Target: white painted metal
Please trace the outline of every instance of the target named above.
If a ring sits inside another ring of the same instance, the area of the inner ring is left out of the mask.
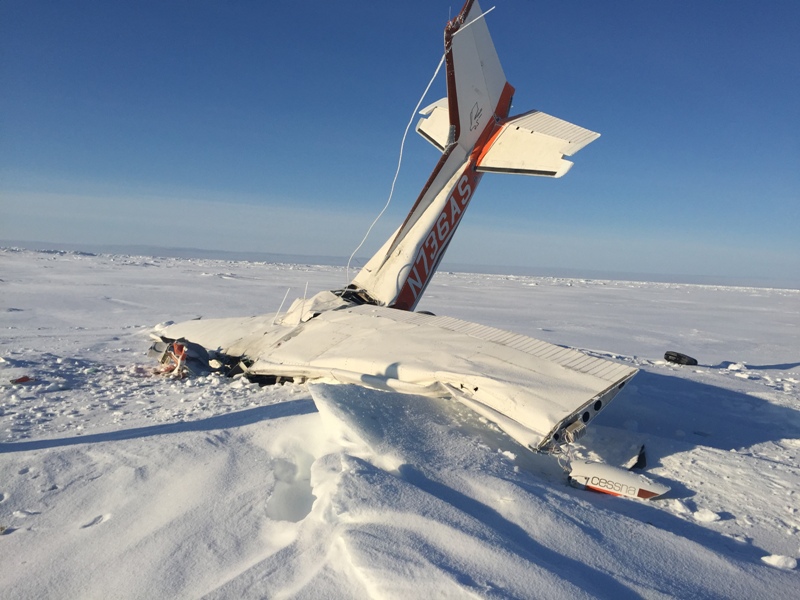
[[[248,373],[363,385],[372,388],[441,397],[452,396],[488,417],[523,445],[536,449],[561,441],[559,434],[572,420],[590,421],[636,372],[634,368],[593,357],[532,338],[452,318],[433,316],[368,305],[349,305],[328,291],[307,301],[298,300],[289,312],[273,325],[274,316],[189,322],[169,327],[158,333],[169,339],[184,338],[232,356],[247,356],[253,361]]]
[[[404,224],[398,230],[367,263],[352,281],[352,287],[366,291],[372,299],[384,305],[392,305],[396,300],[404,284],[408,279],[420,253],[442,212],[447,205],[454,189],[468,166],[466,152],[458,145],[453,149],[432,183]],[[437,248],[430,253],[426,253],[426,275],[430,276],[447,246],[436,239]]]
[[[617,496],[622,496],[639,499],[653,499],[664,494],[671,489],[667,486],[653,481],[643,475],[618,467],[607,464],[590,461],[576,461],[571,465],[570,482],[573,486],[592,490]]]
[[[571,156],[601,135],[540,111],[534,111],[508,121],[495,137],[490,148],[478,163],[478,171],[524,174],[557,177],[562,177],[573,165],[562,156]]]
[[[419,120],[416,126],[416,131],[440,151],[443,151],[447,145],[450,132],[450,124],[449,113],[447,105],[447,98],[443,98],[419,111],[423,118]]]
[[[474,2],[465,20],[467,26],[463,26],[453,35],[452,43],[454,67],[456,74],[455,82],[458,105],[460,129],[458,143],[467,150],[472,150],[486,127],[493,119],[506,83],[506,79],[487,26],[478,2]]]

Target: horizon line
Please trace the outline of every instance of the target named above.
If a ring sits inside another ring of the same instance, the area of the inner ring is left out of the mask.
[[[336,267],[346,267],[349,257],[327,255],[210,249],[190,247],[174,247],[146,244],[103,244],[0,239],[0,250],[20,249],[35,252],[54,252],[140,256],[168,258],[226,260],[288,264],[303,264]],[[444,260],[441,266],[443,271],[477,274],[557,278],[698,285],[716,285],[730,287],[751,287],[773,289],[800,290],[800,283],[766,277],[656,273],[604,270],[575,267],[556,267],[462,263]],[[370,257],[355,257],[357,263],[354,267],[361,268]]]

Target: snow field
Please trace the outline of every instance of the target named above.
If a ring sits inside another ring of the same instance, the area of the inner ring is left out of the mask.
[[[0,254],[0,504],[1,590],[6,598],[424,597],[555,598],[595,597],[794,598],[800,582],[795,562],[800,551],[800,385],[800,291],[446,273],[438,274],[420,308],[515,331],[635,365],[642,370],[572,449],[572,456],[621,463],[643,443],[647,449],[647,475],[673,488],[665,498],[645,504],[570,488],[555,458],[527,452],[490,424],[456,403],[370,391],[353,386],[295,385],[264,387],[214,376],[180,381],[153,376],[146,354],[149,328],[161,321],[277,312],[288,286],[292,297],[343,286],[343,268],[2,250]],[[679,367],[662,361],[665,350],[679,350],[699,359],[698,367]],[[33,381],[10,384],[25,375]]]

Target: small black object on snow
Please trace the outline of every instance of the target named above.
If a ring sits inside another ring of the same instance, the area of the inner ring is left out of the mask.
[[[632,470],[639,469],[644,470],[647,466],[646,453],[644,445],[641,445],[635,461],[629,467],[628,465],[628,470]]]
[[[694,358],[684,354],[678,352],[672,351],[667,351],[664,356],[665,360],[676,364],[693,366],[698,364],[698,361]]]

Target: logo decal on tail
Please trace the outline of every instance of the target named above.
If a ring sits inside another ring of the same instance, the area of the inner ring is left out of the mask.
[[[451,239],[471,198],[473,189],[481,175],[470,169],[470,175],[464,173],[454,187],[445,205],[425,239],[417,254],[407,281],[401,290],[393,307],[409,309],[414,305],[430,279]]]
[[[470,132],[478,128],[480,124],[480,120],[483,113],[482,109],[477,102],[476,102],[470,112]]]

